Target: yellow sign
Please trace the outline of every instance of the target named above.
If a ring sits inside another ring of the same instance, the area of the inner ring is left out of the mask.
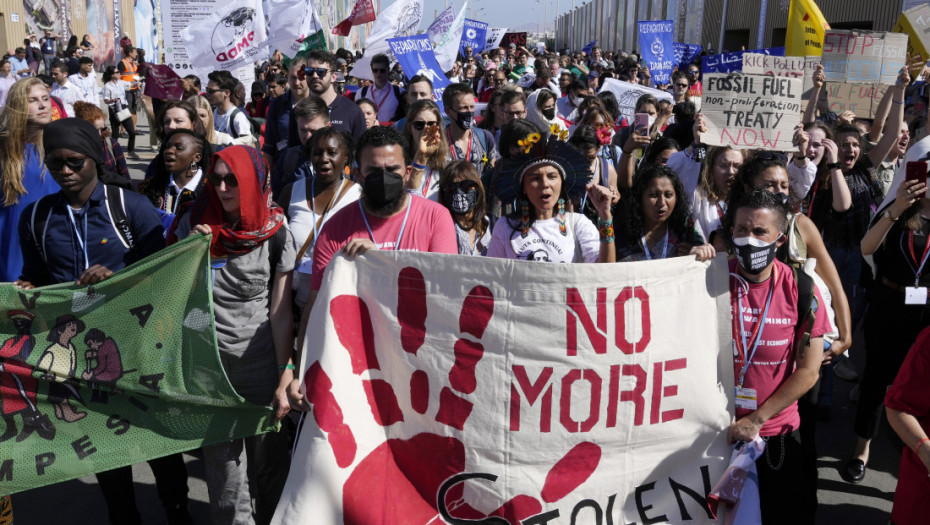
[[[930,58],[930,5],[924,4],[905,11],[901,14],[892,31],[894,32],[908,34],[908,38],[907,53],[912,57],[918,54],[926,61]],[[911,74],[916,75],[922,68],[922,64],[918,64],[915,68],[911,69]]]
[[[814,0],[791,0],[788,21],[785,46],[786,50],[786,56],[822,56],[825,31],[830,27]]]

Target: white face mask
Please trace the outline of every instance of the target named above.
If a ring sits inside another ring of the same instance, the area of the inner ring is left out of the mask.
[[[574,97],[572,100],[572,104],[576,107],[578,107],[583,103],[584,99],[583,97]]]
[[[648,121],[648,125],[650,129],[651,129],[654,124],[656,120],[656,116],[654,115],[650,115]]]

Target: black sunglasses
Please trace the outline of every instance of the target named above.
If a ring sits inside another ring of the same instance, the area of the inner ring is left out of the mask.
[[[317,76],[320,78],[324,78],[326,74],[327,74],[332,70],[325,68],[317,68],[307,67],[303,70],[306,77],[310,77]]]
[[[208,94],[213,94],[220,91],[224,91],[221,89],[205,88],[205,92]]]
[[[426,127],[433,127],[438,126],[438,121],[413,121],[412,124],[413,128],[418,131],[422,131]]]
[[[389,69],[373,68],[371,69],[372,73],[379,74],[387,73]]]
[[[88,157],[84,157],[79,159],[75,158],[64,159],[60,158],[46,158],[46,166],[50,171],[59,172],[66,164],[72,172],[79,172],[84,166]]]
[[[477,188],[477,183],[474,181],[466,179],[458,182],[457,183],[451,182],[445,184],[442,187],[443,192],[448,193],[453,193],[456,187],[460,188],[463,192],[467,192],[473,189]]]
[[[234,174],[229,174],[225,176],[221,176],[215,173],[209,173],[207,176],[207,181],[215,187],[219,187],[223,183],[225,182],[227,188],[231,188],[238,187],[238,181]]]

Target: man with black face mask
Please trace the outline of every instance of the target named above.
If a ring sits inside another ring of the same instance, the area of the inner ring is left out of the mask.
[[[797,278],[792,269],[774,258],[776,249],[786,241],[784,234],[787,212],[779,199],[762,188],[751,191],[736,204],[731,234],[737,257],[730,264],[730,292],[732,309],[736,419],[727,432],[730,442],[749,442],[759,435],[766,440],[765,450],[756,461],[763,523],[814,523],[816,511],[816,463],[807,460],[800,439],[800,419],[796,402],[815,385],[823,358],[823,337],[830,329],[824,308],[800,304],[798,279],[808,277],[800,273]],[[819,292],[814,287],[813,298],[817,305],[824,304]],[[807,318],[800,320],[801,312],[809,312]]]
[[[330,261],[340,250],[351,258],[372,249],[397,250],[458,254],[456,234],[449,211],[438,203],[407,193],[405,187],[412,170],[404,154],[405,148],[403,135],[393,127],[376,126],[363,132],[354,155],[358,166],[354,176],[363,189],[357,205],[346,206],[325,223],[317,239],[314,250],[310,292],[300,327],[298,341],[303,341],[309,314],[323,280],[325,270]],[[297,391],[297,381],[289,391],[293,407],[306,407]]]
[[[452,161],[459,160],[466,160],[473,164],[481,175],[491,171],[498,156],[494,136],[488,131],[475,127],[475,93],[469,86],[463,83],[457,83],[447,87],[443,93],[443,103],[445,111],[451,120],[446,129],[448,143],[444,145],[448,150]]]

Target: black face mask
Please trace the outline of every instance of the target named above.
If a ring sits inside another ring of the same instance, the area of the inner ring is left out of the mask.
[[[777,247],[777,241],[770,243],[766,243],[758,239],[749,237],[733,238],[738,264],[747,274],[756,275],[760,273],[772,263],[775,258]]]
[[[462,215],[469,213],[475,206],[477,198],[477,189],[473,188],[467,191],[463,191],[458,185],[452,193],[447,194],[446,202],[453,214]]]
[[[455,122],[460,129],[466,130],[470,128],[474,123],[474,111],[465,111],[463,112],[459,112],[455,114]]]
[[[365,178],[362,185],[365,198],[374,207],[379,208],[396,201],[404,195],[404,181],[402,176],[386,170],[382,168],[374,168]]]
[[[789,195],[785,193],[779,192],[774,194],[779,200],[780,201],[782,205],[787,205],[789,197]]]
[[[556,110],[555,108],[551,108],[549,109],[545,109],[541,110],[541,111],[543,115],[546,119],[551,121],[555,118]]]

